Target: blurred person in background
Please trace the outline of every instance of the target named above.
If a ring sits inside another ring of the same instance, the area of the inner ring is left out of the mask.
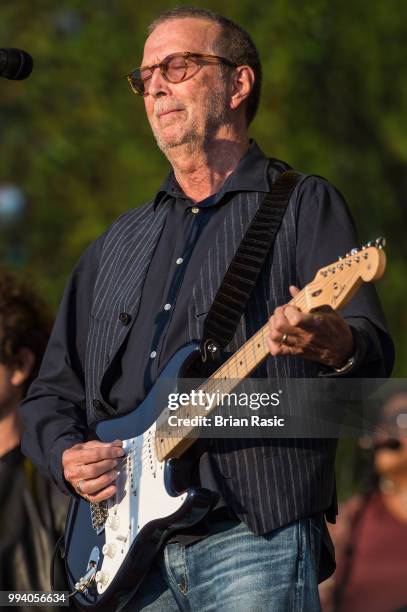
[[[56,541],[63,531],[66,512],[66,499],[49,480],[39,473],[30,461],[23,456],[20,449],[21,425],[17,410],[31,382],[37,375],[51,327],[52,319],[47,308],[31,289],[4,270],[0,269],[0,564],[0,590],[50,590],[50,566],[52,554]]]
[[[340,509],[337,523],[329,527],[336,551],[337,569],[332,577],[320,585],[320,593],[323,612],[401,612],[407,610],[407,390],[391,395],[383,407],[372,443],[373,450],[372,463],[373,474],[372,485],[368,493],[351,497]]]

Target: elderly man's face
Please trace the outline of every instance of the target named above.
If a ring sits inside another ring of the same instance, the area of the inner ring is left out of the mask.
[[[144,98],[147,116],[159,147],[165,152],[188,143],[194,144],[197,148],[201,147],[218,132],[219,128],[229,119],[228,85],[222,77],[221,66],[214,64],[202,66],[192,78],[177,84],[171,83],[164,79],[157,67],[148,83],[148,95]],[[142,65],[147,66],[161,62],[165,57],[173,53],[189,51],[204,54],[217,54],[213,44],[219,32],[219,25],[200,19],[186,18],[164,22],[155,29],[146,41]]]

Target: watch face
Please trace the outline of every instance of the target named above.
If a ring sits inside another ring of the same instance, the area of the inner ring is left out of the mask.
[[[351,369],[354,364],[355,360],[355,359],[353,356],[348,359],[348,360],[343,366],[339,368],[335,368],[335,371],[338,373],[342,373],[347,371]]]

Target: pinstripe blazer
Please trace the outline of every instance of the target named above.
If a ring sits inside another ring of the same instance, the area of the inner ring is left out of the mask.
[[[334,440],[287,439],[286,440],[214,440],[211,452],[212,467],[225,500],[238,516],[257,534],[266,533],[299,518],[330,509],[334,510],[335,489],[334,480],[334,461],[336,444]],[[153,201],[120,217],[109,230],[105,238],[94,291],[86,353],[85,373],[88,420],[91,425],[101,418],[95,397],[104,405],[104,418],[109,410],[107,383],[110,369],[131,328],[121,324],[119,316],[122,312],[130,313],[133,323],[137,315],[144,279],[167,213],[165,206],[155,208]],[[289,301],[288,286],[297,283],[296,270],[296,221],[300,183],[293,193],[273,250],[269,256],[234,337],[227,349],[233,352],[262,326],[276,306]],[[238,192],[231,200],[223,226],[219,228],[213,244],[196,275],[187,317],[188,335],[190,341],[200,339],[204,320],[223,277],[240,241],[260,202],[261,193],[257,198]],[[317,364],[298,358],[283,357],[277,360],[270,358],[260,368],[260,375],[276,378],[316,376],[318,372]],[[271,165],[271,181],[275,180],[285,166],[276,162]]]

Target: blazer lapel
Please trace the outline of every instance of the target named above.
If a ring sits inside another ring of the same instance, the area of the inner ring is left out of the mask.
[[[103,381],[113,363],[120,348],[130,331],[138,313],[142,289],[149,264],[163,227],[168,209],[163,207],[155,211],[151,210],[142,221],[137,223],[135,229],[126,236],[120,238],[111,233],[109,242],[105,246],[105,250],[110,248],[117,254],[98,278],[98,283],[95,289],[95,296],[99,295],[101,299],[95,299],[92,314],[92,318],[103,326],[104,347],[100,347],[107,356],[106,363],[100,379],[100,388],[103,388]],[[105,255],[104,261],[109,260]]]
[[[259,205],[262,194],[254,201],[244,192],[231,200],[229,204],[225,204],[228,208],[228,212],[225,216],[223,223],[218,229],[214,243],[210,248],[197,275],[197,279],[193,287],[188,314],[188,330],[190,342],[201,338],[205,318],[212,304],[226,272],[237,249]]]

